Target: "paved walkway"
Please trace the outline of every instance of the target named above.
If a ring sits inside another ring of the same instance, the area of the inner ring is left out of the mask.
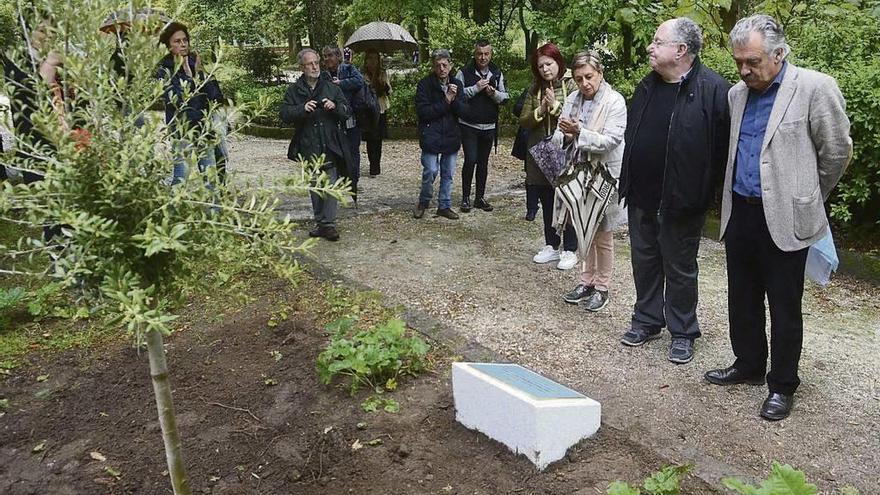
[[[605,422],[628,432],[676,460],[723,467],[707,476],[724,475],[723,465],[762,477],[775,459],[801,468],[824,492],[850,484],[865,494],[880,493],[880,310],[876,296],[877,288],[854,279],[838,278],[824,291],[810,286],[805,297],[805,338],[801,369],[802,385],[797,394],[794,414],[785,421],[770,424],[756,415],[766,392],[766,387],[715,387],[702,380],[704,370],[729,365],[733,359],[727,334],[726,280],[723,245],[704,238],[700,251],[700,301],[698,313],[703,332],[692,363],[679,366],[665,360],[669,336],[632,350],[617,341],[627,326],[634,297],[626,231],[615,236],[616,261],[611,303],[599,314],[588,314],[562,301],[560,295],[575,284],[576,274],[533,263],[530,259],[542,244],[541,223],[523,221],[522,164],[509,157],[509,148],[502,145],[490,164],[491,202],[497,207],[493,213],[475,211],[454,222],[428,214],[422,220],[411,219],[410,211],[415,202],[420,180],[417,142],[408,141],[387,142],[382,175],[375,179],[363,178],[358,208],[344,209],[339,224],[342,242],[318,244],[317,261],[339,274],[382,292],[389,302],[424,311],[455,330],[463,338],[480,343],[508,359],[547,374],[602,402]],[[294,169],[285,157],[287,142],[245,138],[233,144],[234,168],[240,180],[262,178],[270,180]],[[284,205],[295,217],[309,219],[307,198],[291,198]],[[461,175],[455,178],[453,202],[458,207]]]

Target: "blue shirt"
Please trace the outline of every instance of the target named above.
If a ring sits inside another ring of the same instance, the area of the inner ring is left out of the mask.
[[[735,175],[733,183],[733,191],[741,196],[752,197],[761,197],[760,156],[768,122],[779,88],[787,68],[787,62],[783,62],[782,68],[766,91],[762,93],[750,90],[744,112],[737,146]]]

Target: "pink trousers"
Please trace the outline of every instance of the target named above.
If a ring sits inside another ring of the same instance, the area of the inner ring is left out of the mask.
[[[613,263],[614,255],[612,231],[597,231],[588,252],[586,260],[582,263],[581,282],[585,284],[594,286],[597,290],[608,291],[609,286],[613,273]]]

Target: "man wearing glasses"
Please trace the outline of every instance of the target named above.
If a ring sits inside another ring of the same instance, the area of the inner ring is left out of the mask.
[[[700,27],[690,19],[681,17],[669,20],[660,25],[647,50],[652,70],[637,86],[629,108],[619,194],[626,201],[636,297],[630,327],[620,341],[627,346],[641,346],[646,342],[660,337],[662,328],[668,327],[671,337],[668,358],[672,363],[683,364],[692,361],[694,340],[701,335],[696,314],[698,295],[698,268],[696,259],[706,212],[713,200],[716,183],[723,172],[727,156],[730,119],[727,98],[730,85],[716,73],[701,64],[699,57],[703,37]]]

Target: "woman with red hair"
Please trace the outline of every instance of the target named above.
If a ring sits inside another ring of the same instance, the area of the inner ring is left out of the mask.
[[[534,79],[523,106],[519,121],[521,126],[528,130],[528,147],[531,148],[545,137],[554,134],[566,96],[576,87],[564,80],[565,62],[558,48],[553,43],[547,43],[537,49],[531,58],[530,64]],[[526,183],[527,193],[536,195],[540,201],[542,211],[545,245],[532,259],[537,263],[547,263],[558,260],[557,268],[564,270],[572,269],[577,263],[577,240],[571,225],[567,226],[562,239],[552,226],[554,203],[554,188],[541,171],[531,154],[526,155]]]

